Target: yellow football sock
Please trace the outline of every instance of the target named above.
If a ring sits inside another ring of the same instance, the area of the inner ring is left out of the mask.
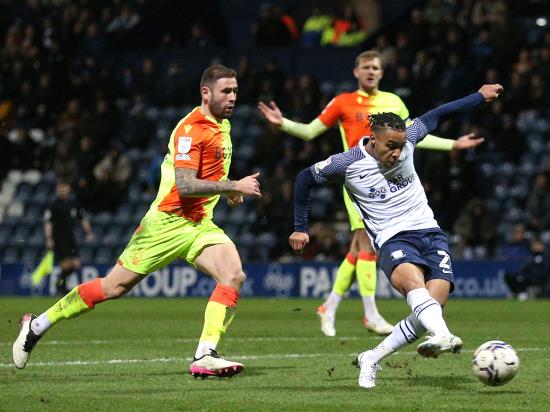
[[[80,295],[77,287],[75,287],[66,295],[58,301],[51,307],[47,311],[47,316],[52,325],[63,319],[68,319],[74,317],[91,309],[83,300]]]
[[[343,296],[350,288],[355,276],[357,258],[356,258],[349,252],[346,257],[341,264],[337,272],[337,275],[333,286],[332,291],[341,296]]]
[[[52,325],[63,319],[69,319],[94,308],[97,303],[103,302],[106,298],[101,285],[101,278],[96,278],[96,279],[83,283],[74,288],[50,308],[47,311],[47,316]]]
[[[364,252],[359,252],[356,268],[356,274],[359,287],[360,296],[375,296],[377,279],[376,264],[376,256],[374,253]]]
[[[205,311],[205,323],[199,341],[202,342],[207,342],[211,344],[215,347],[236,315],[236,309],[214,301],[209,301]]]

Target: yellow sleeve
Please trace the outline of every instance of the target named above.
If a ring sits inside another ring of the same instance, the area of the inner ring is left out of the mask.
[[[416,145],[417,148],[430,150],[451,151],[453,147],[455,140],[442,138],[432,135],[428,134],[421,142]]]
[[[303,140],[308,141],[313,139],[328,129],[328,128],[322,121],[317,118],[311,122],[307,124],[292,121],[286,118],[283,118],[283,122],[281,128],[281,130],[289,134],[297,137]]]

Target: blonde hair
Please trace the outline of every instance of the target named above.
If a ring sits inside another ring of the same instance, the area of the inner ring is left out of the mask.
[[[356,58],[355,63],[355,67],[359,66],[361,60],[371,60],[377,58],[379,59],[381,66],[382,70],[383,69],[384,63],[381,55],[378,51],[374,50],[370,50],[360,53]]]

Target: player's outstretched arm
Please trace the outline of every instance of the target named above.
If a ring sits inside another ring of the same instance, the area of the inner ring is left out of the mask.
[[[481,137],[476,137],[474,133],[469,133],[462,136],[455,140],[451,139],[442,138],[434,135],[428,134],[416,147],[420,149],[429,150],[447,151],[456,150],[463,150],[476,147],[485,141],[485,139]]]
[[[457,100],[450,102],[431,110],[419,117],[419,118],[425,126],[428,132],[436,128],[439,121],[442,117],[450,113],[469,109],[483,102],[490,102],[498,98],[503,89],[502,85],[496,84],[492,84],[490,85],[483,85],[478,92]]]
[[[268,105],[262,102],[258,102],[258,108],[266,120],[280,128],[282,131],[306,141],[308,141],[313,139],[328,129],[328,128],[322,121],[317,118],[311,122],[307,124],[293,121],[283,117],[282,113],[274,101],[271,101]]]
[[[175,168],[176,184],[180,197],[187,197],[185,196],[198,197],[226,193],[233,197],[241,195],[245,195],[261,197],[260,186],[258,179],[259,173],[255,173],[237,181],[212,181],[197,178],[197,170],[186,168]]]

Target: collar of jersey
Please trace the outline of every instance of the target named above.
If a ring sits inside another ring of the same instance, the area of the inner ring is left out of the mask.
[[[220,127],[222,125],[223,121],[219,122],[214,118],[208,115],[206,115],[200,111],[200,106],[198,106],[194,109],[197,110],[200,115],[206,120],[215,124],[215,125]]]
[[[377,94],[369,94],[366,92],[359,89],[358,88],[357,93],[360,95],[366,97],[373,97],[377,96],[380,91],[379,89]]]

